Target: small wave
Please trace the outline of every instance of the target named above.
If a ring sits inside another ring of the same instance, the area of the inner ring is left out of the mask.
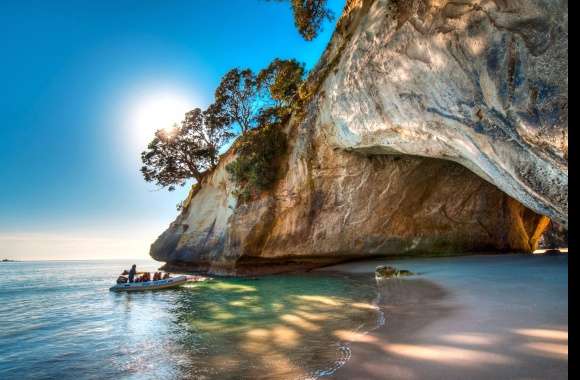
[[[322,377],[332,376],[338,370],[345,365],[352,356],[352,351],[350,347],[350,343],[344,342],[337,342],[338,349],[337,350],[337,359],[330,367],[312,372],[308,377],[304,378],[304,380],[316,380]],[[385,313],[383,311],[378,305],[380,297],[378,294],[372,304],[373,307],[378,313],[375,326],[366,331],[360,331],[365,327],[364,323],[358,326],[354,331],[356,333],[362,335],[366,335],[375,330],[385,325],[386,321]]]
[[[327,368],[315,371],[303,380],[315,380],[319,378],[328,376],[332,375],[339,369],[348,362],[352,355],[352,352],[348,343],[344,342],[338,342],[337,345],[337,358],[335,362],[331,366]]]

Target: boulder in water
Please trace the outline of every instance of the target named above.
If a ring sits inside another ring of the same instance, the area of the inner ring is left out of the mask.
[[[400,270],[394,267],[390,266],[380,266],[375,269],[375,279],[385,279],[399,277],[405,277],[415,274],[408,270]]]

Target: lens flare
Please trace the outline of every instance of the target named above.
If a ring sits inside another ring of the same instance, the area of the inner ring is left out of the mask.
[[[144,149],[154,136],[156,131],[159,129],[164,137],[170,138],[176,134],[176,127],[184,117],[184,113],[196,107],[188,98],[177,93],[165,93],[152,94],[137,101],[132,113],[131,132],[130,137],[131,141],[131,145],[140,150]]]

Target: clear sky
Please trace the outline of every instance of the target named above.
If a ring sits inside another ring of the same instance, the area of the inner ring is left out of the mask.
[[[322,34],[313,42],[304,42],[295,29],[289,4],[259,0],[102,0],[2,0],[0,6],[0,258],[31,259],[147,258],[149,246],[177,215],[175,205],[184,198],[187,188],[170,193],[144,181],[139,171],[139,157],[154,129],[165,127],[189,109],[207,106],[222,75],[233,67],[263,68],[274,58],[296,58],[311,68],[318,60],[334,28],[334,23],[327,23]],[[329,0],[329,5],[339,16],[345,0]]]

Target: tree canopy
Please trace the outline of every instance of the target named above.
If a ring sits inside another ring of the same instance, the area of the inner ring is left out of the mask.
[[[277,107],[288,106],[294,101],[298,93],[298,89],[304,78],[305,70],[304,65],[293,59],[288,60],[284,60],[276,58],[268,67],[260,71],[256,78],[259,89],[266,89]]]
[[[153,139],[141,154],[142,166],[141,171],[146,181],[173,191],[178,184],[182,186],[192,177],[199,183],[206,171],[216,166],[219,158],[219,149],[236,135],[232,132],[238,128],[242,135],[238,145],[238,158],[227,168],[246,196],[268,187],[276,177],[276,155],[285,150],[286,142],[281,126],[289,120],[292,110],[300,106],[298,91],[303,82],[305,74],[304,65],[295,60],[274,59],[270,65],[256,74],[249,69],[234,68],[225,74],[215,92],[214,102],[204,111],[198,108],[186,113],[181,124],[156,131]],[[334,15],[327,5],[327,0],[272,0],[277,1],[290,1],[296,26],[303,38],[310,41],[318,35],[325,20],[332,20]],[[257,127],[264,127],[259,130],[251,131]]]
[[[272,181],[273,175],[271,157],[284,143],[274,141],[281,138],[280,126],[286,122],[298,97],[298,90],[303,81],[305,73],[304,65],[294,60],[275,59],[271,64],[256,75],[249,69],[233,69],[225,74],[215,92],[215,101],[204,111],[198,108],[186,113],[181,124],[157,131],[153,139],[141,156],[143,164],[141,171],[146,181],[155,183],[159,186],[174,190],[177,185],[184,185],[188,179],[193,178],[199,183],[205,171],[214,167],[218,162],[220,148],[236,135],[232,132],[238,127],[242,135],[239,146],[240,161],[235,177],[246,183],[263,185]],[[250,134],[253,128],[267,126],[269,130]]]
[[[295,25],[301,35],[305,40],[310,41],[317,37],[322,28],[323,22],[326,20],[330,21],[334,19],[334,14],[327,6],[327,0],[275,0],[273,1],[283,2],[288,1],[290,2],[293,13]]]
[[[237,123],[241,129],[243,134],[254,127],[255,117],[259,111],[260,105],[257,101],[258,92],[256,78],[253,72],[249,69],[242,70],[235,68],[225,74],[215,92],[215,102],[211,107],[225,120],[229,123]]]
[[[141,159],[143,163],[141,170],[145,180],[149,182],[155,182],[158,186],[167,187],[170,191],[174,190],[176,185],[184,185],[189,178],[194,178],[200,183],[204,171],[216,165],[218,158],[219,148],[233,136],[228,126],[219,115],[215,115],[210,108],[205,112],[197,108],[186,113],[181,125],[175,125],[170,128],[156,131],[155,136],[141,155]]]
[[[219,119],[221,123],[228,124],[233,128],[237,125],[243,134],[260,125],[261,113],[266,109],[287,107],[291,105],[297,97],[298,89],[304,78],[305,72],[304,65],[293,59],[287,60],[276,58],[267,67],[256,74],[249,69],[234,68],[225,74],[215,92],[215,102],[208,108],[215,117]]]

